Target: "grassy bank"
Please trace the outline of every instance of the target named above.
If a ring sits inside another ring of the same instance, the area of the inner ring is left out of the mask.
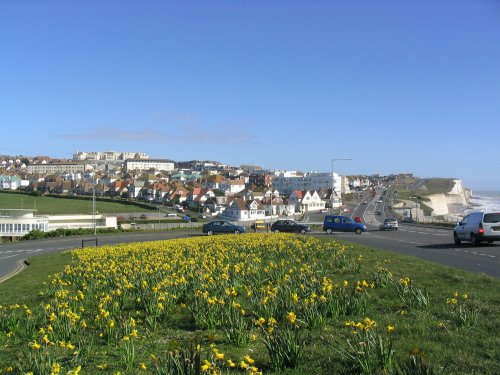
[[[500,359],[500,280],[440,266],[418,259],[326,239],[322,241],[306,236],[249,234],[240,236],[223,236],[111,246],[74,251],[74,263],[68,253],[33,258],[28,270],[0,285],[0,305],[9,306],[0,309],[0,363],[5,364],[0,371],[50,373],[50,367],[57,363],[63,373],[80,368],[81,373],[139,373],[166,374],[176,366],[182,366],[190,374],[216,372],[229,373],[346,374],[360,373],[385,374],[498,374]]]
[[[82,197],[84,198],[61,196],[62,197],[50,196],[39,196],[28,194],[20,194],[9,192],[4,192],[0,191],[0,208],[5,209],[37,209],[36,213],[40,215],[88,214],[92,214],[92,199],[89,197]],[[122,203],[118,200],[102,200],[98,199],[96,202],[96,211],[101,214],[112,213],[122,213],[143,212],[149,210],[155,210],[155,207],[148,207],[144,204],[140,205]]]

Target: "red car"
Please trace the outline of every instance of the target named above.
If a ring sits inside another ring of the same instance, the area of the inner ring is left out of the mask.
[[[355,218],[354,216],[354,221],[358,223],[361,223],[362,221],[360,217],[356,216]]]

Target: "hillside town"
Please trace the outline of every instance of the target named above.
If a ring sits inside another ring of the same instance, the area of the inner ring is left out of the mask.
[[[254,165],[231,166],[215,161],[176,161],[165,159],[152,159],[144,152],[74,152],[73,159],[55,159],[48,156],[22,157],[0,156],[0,189],[15,190],[40,194],[59,194],[81,196],[111,197],[149,202],[158,205],[167,205],[182,209],[192,209],[208,217],[214,216],[240,221],[261,219],[269,215],[290,216],[307,212],[319,212],[329,208],[342,207],[343,195],[364,190],[373,185],[378,176],[341,176],[336,173],[288,171],[284,170],[267,170]]]

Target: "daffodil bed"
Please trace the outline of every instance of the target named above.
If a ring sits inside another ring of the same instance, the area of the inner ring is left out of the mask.
[[[321,241],[311,237],[280,234],[248,234],[184,239],[99,247],[72,251],[73,260],[62,272],[52,275],[34,304],[0,306],[0,374],[79,374],[102,373],[201,374],[274,373],[282,371],[297,374],[363,373],[368,374],[497,373],[499,360],[498,322],[498,293],[493,306],[470,291],[434,288],[444,280],[428,280],[419,285],[412,276],[391,269],[390,260],[368,261],[349,245],[331,241]]]

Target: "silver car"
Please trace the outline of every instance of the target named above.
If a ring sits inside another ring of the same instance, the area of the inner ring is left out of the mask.
[[[480,211],[471,213],[465,216],[461,222],[457,223],[454,229],[454,241],[457,246],[463,241],[470,241],[475,246],[479,245],[482,242],[486,242],[490,243],[494,241],[500,241],[500,212],[484,212]]]
[[[380,224],[379,229],[382,230],[398,230],[398,223],[397,219],[393,218],[386,218],[382,224]]]

